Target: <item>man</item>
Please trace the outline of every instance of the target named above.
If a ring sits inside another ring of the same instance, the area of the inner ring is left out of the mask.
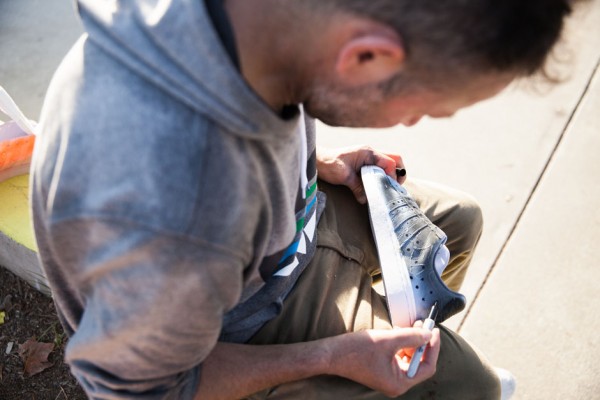
[[[32,198],[35,227],[41,259],[52,287],[58,314],[70,338],[65,357],[90,398],[305,398],[376,399],[388,396],[475,399],[500,398],[499,379],[487,362],[462,339],[442,326],[430,333],[418,326],[392,330],[384,299],[371,288],[378,269],[359,173],[361,165],[377,164],[401,184],[406,180],[394,171],[405,166],[401,157],[367,148],[316,151],[313,117],[332,125],[378,127],[415,124],[422,116],[442,117],[499,92],[514,79],[537,72],[558,37],[569,5],[563,0],[522,1],[260,0],[125,0],[117,2],[79,1],[78,8],[87,32],[66,57],[53,80],[44,106],[32,174]],[[426,214],[448,234],[452,257],[444,278],[450,287],[458,290],[481,230],[480,210],[469,197],[429,184],[410,180],[406,183]],[[404,366],[414,348],[430,342],[417,376],[407,378]]]

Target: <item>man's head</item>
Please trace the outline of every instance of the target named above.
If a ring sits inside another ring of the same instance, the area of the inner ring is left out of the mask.
[[[560,36],[564,18],[571,10],[569,0],[309,0],[300,2],[322,20],[324,15],[331,17],[331,29],[323,32],[325,44],[328,36],[333,37],[332,48],[335,58],[324,64],[306,92],[305,107],[310,114],[332,125],[359,126],[390,126],[399,123],[411,125],[426,114],[435,117],[451,115],[459,109],[494,95],[516,78],[530,76],[543,70],[548,55]]]

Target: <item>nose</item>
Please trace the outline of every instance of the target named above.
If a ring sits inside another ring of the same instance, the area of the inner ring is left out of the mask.
[[[430,115],[431,118],[439,119],[442,118],[450,118],[454,116],[456,112],[446,112],[448,113],[443,113]]]
[[[406,121],[403,122],[403,126],[404,125],[408,127],[416,125],[420,120],[421,120],[422,116],[414,116],[416,117],[412,117]]]

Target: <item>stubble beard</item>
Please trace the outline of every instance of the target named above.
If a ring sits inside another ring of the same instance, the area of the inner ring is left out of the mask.
[[[384,97],[381,91],[374,85],[370,85],[353,88],[341,88],[335,85],[315,85],[304,102],[304,109],[310,116],[317,119],[330,126],[339,127],[351,127],[355,128],[368,127],[374,127],[381,124],[377,122],[373,112],[384,102]]]

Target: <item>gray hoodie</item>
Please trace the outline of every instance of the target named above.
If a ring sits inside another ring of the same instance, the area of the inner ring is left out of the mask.
[[[324,202],[316,187],[314,124],[303,116],[300,108],[287,120],[277,115],[248,87],[222,46],[201,0],[121,0],[116,3],[92,0],[80,0],[78,7],[86,32],[62,62],[50,86],[43,109],[33,163],[31,189],[35,230],[42,264],[50,282],[59,317],[70,338],[65,358],[90,398],[186,399],[195,394],[202,363],[218,340],[244,342],[280,311],[282,302],[315,251],[317,219]]]

